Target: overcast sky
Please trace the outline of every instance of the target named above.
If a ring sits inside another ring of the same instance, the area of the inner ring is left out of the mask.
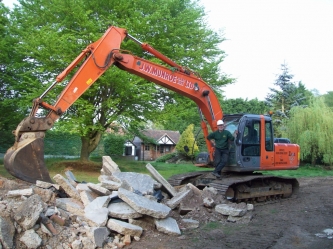
[[[281,73],[281,64],[286,63],[294,77],[295,82],[301,81],[308,90],[317,89],[321,95],[333,90],[333,0],[200,0],[208,15],[208,21],[212,29],[217,30],[223,29],[226,40],[221,44],[221,48],[226,52],[227,56],[221,66],[221,70],[237,80],[235,84],[225,87],[225,95],[228,99],[235,98],[251,99],[256,98],[263,100],[269,91],[269,87],[272,87],[277,75]],[[6,6],[11,6],[15,0],[3,0]]]
[[[237,79],[235,84],[224,88],[226,98],[234,98],[238,97],[252,99],[256,97],[262,101],[269,91],[268,87],[272,87],[277,75],[281,73],[281,64],[286,63],[294,76],[293,81],[301,81],[308,90],[317,89],[321,95],[333,89],[333,0],[201,0],[209,16],[208,20],[213,30],[224,29],[224,33],[227,40],[222,43],[221,48],[228,54],[221,66],[222,71]]]

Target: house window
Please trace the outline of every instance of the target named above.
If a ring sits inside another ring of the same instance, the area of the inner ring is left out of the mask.
[[[149,145],[145,145],[145,151],[149,151],[150,150],[150,146]]]
[[[160,145],[159,149],[160,153],[164,153],[164,146],[162,145]]]
[[[165,148],[165,152],[169,152],[170,150],[170,146],[166,146]]]

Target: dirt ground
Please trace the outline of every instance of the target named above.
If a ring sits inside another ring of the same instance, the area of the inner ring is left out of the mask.
[[[227,222],[225,216],[219,215],[200,212],[201,216],[210,215],[210,222],[204,224],[200,224],[200,228],[189,230],[182,230],[181,236],[172,236],[154,232],[145,232],[140,241],[132,243],[128,248],[167,249],[216,249],[220,248],[249,249],[326,249],[333,249],[333,235],[331,234],[333,230],[333,177],[299,178],[300,188],[297,194],[291,198],[279,200],[273,203],[266,204],[262,203],[254,205],[253,217],[249,223],[235,223]],[[202,217],[193,217],[193,220],[197,218],[203,220]]]
[[[197,207],[195,212],[191,212],[182,217],[176,209],[172,210],[171,217],[175,218],[180,225],[182,218],[192,218],[200,222],[200,228],[184,230],[179,224],[181,231],[181,235],[177,236],[167,235],[156,230],[145,230],[142,235],[140,241],[134,241],[129,245],[123,248],[138,249],[221,249],[321,249],[333,249],[333,177],[314,177],[312,178],[298,178],[300,186],[298,193],[292,197],[287,199],[277,200],[273,202],[254,204],[254,209],[252,212],[252,219],[248,222],[239,222],[233,223],[227,221],[227,217],[214,211],[214,209],[210,209],[203,207]],[[0,192],[1,200],[5,194]]]

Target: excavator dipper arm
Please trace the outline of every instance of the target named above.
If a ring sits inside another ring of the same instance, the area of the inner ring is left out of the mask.
[[[5,168],[14,176],[23,180],[34,183],[38,180],[52,182],[44,162],[44,140],[45,132],[53,127],[54,122],[113,64],[121,69],[144,78],[161,86],[167,88],[183,95],[191,99],[197,104],[210,126],[212,130],[217,130],[216,121],[223,118],[223,114],[217,98],[210,87],[206,83],[190,70],[185,69],[168,58],[147,44],[142,43],[127,33],[126,29],[111,26],[99,40],[87,46],[73,62],[61,73],[57,77],[55,82],[38,98],[34,100],[32,110],[29,116],[22,121],[14,132],[15,138],[15,143],[6,153],[4,159]],[[122,41],[127,37],[140,44],[144,50],[154,55],[168,65],[172,67],[172,69],[166,67],[123,52],[120,48]],[[82,62],[81,64],[60,95],[54,105],[48,104],[42,100],[53,88],[58,83],[64,80],[67,75]],[[44,117],[36,117],[40,107],[48,110],[48,114]],[[212,161],[213,156],[213,149],[209,141],[207,141],[207,146]],[[201,125],[204,131],[204,135],[208,136],[208,131],[206,123],[202,120]]]

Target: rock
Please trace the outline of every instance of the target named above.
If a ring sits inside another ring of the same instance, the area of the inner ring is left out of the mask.
[[[142,228],[138,226],[121,221],[114,219],[110,218],[107,224],[107,226],[108,228],[119,233],[124,235],[127,234],[128,234],[132,236],[138,236],[140,237],[142,233]]]
[[[38,248],[41,244],[42,240],[36,232],[32,229],[25,231],[23,235],[20,239],[20,241],[24,243],[28,248]]]
[[[22,203],[18,208],[15,214],[14,213],[14,218],[20,225],[24,230],[28,230],[32,228],[35,224],[43,210],[46,206],[46,204],[42,202],[41,197],[35,194],[26,200],[22,202]]]
[[[173,235],[180,235],[181,233],[177,223],[176,220],[170,217],[168,217],[164,219],[155,219],[155,224],[158,231],[168,234]]]
[[[106,196],[111,194],[111,191],[103,187],[101,187],[101,185],[90,183],[88,183],[88,187],[94,192],[96,193],[100,196]]]
[[[123,219],[137,218],[142,217],[142,214],[141,214],[136,211],[130,206],[125,202],[119,202],[115,203],[110,203],[108,207],[108,212],[109,216],[116,218]]]
[[[177,192],[174,188],[164,177],[159,174],[151,164],[147,164],[146,167],[155,179],[164,186],[171,196],[175,196],[177,193]]]
[[[58,174],[53,177],[53,178],[64,190],[70,197],[79,201],[81,201],[81,199],[79,193],[73,185],[66,179],[62,176],[63,175]]]
[[[118,166],[111,158],[112,157],[107,156],[103,156],[102,159],[103,160],[102,169],[103,170],[102,172],[106,175],[112,175],[114,173],[120,172],[120,170]]]
[[[85,216],[84,215],[84,207],[82,203],[74,199],[70,198],[60,198],[56,199],[56,206],[75,215]]]
[[[181,192],[176,193],[171,199],[166,202],[166,205],[170,207],[172,209],[176,208],[180,203],[180,202],[188,196],[191,192],[191,191],[192,190],[189,189],[185,190]]]
[[[235,216],[237,217],[245,215],[247,211],[247,207],[245,203],[238,203],[240,204],[234,203],[230,203],[232,204],[220,204],[215,207],[215,211],[224,215]]]
[[[9,217],[1,217],[0,215],[0,239],[4,248],[7,249],[13,248],[13,240],[15,232],[15,228],[13,223],[12,222]]]
[[[29,189],[23,189],[15,190],[7,191],[9,192],[5,195],[8,197],[13,197],[26,196],[28,197],[34,194],[34,193],[32,188],[27,188]]]
[[[168,206],[165,205],[148,199],[142,196],[140,196],[134,193],[124,189],[120,188],[118,192],[119,197],[128,204],[135,210],[139,213],[149,215],[156,218],[163,218],[167,217],[167,216],[171,210]]]
[[[156,182],[153,178],[146,174],[142,174],[133,172],[118,172],[112,174],[111,178],[113,181],[123,183],[121,182],[126,181],[132,189],[140,192],[144,195],[153,194],[154,192],[154,187],[156,183]]]

